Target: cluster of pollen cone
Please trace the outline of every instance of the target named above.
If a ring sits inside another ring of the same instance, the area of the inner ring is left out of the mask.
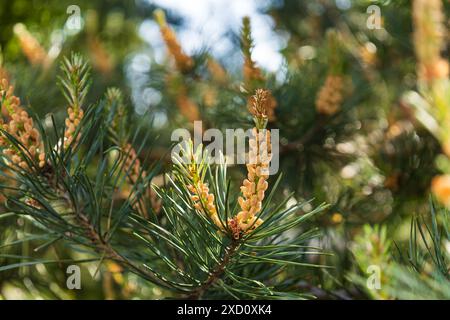
[[[68,116],[65,121],[66,128],[65,132],[64,147],[67,148],[71,145],[74,140],[74,139],[78,140],[80,135],[76,135],[76,131],[80,123],[83,118],[84,114],[83,110],[80,108],[71,108],[69,107],[67,111],[68,112]],[[79,141],[74,141],[77,142]]]
[[[317,112],[327,115],[332,115],[339,111],[341,104],[343,100],[343,96],[344,82],[342,76],[338,75],[328,75],[323,86],[322,87],[319,92],[316,99],[316,108]]]
[[[242,194],[238,199],[240,210],[238,214],[224,222],[220,220],[215,203],[215,197],[210,191],[207,184],[202,180],[201,175],[198,171],[198,167],[195,163],[188,166],[189,177],[193,183],[187,186],[195,209],[211,219],[211,220],[221,231],[225,232],[227,227],[235,240],[239,239],[245,234],[254,230],[264,222],[258,216],[261,212],[266,190],[268,189],[269,165],[272,157],[270,132],[264,128],[253,128],[249,143],[249,149],[247,166],[247,175],[240,188]],[[256,91],[256,94],[252,97],[249,111],[263,123],[261,120],[267,119],[266,107],[268,103],[268,91],[260,89]]]
[[[236,218],[237,225],[241,231],[247,232],[249,230],[253,230],[261,224],[262,220],[256,217],[262,208],[262,202],[265,196],[265,192],[268,188],[269,164],[271,159],[270,140],[270,132],[264,129],[260,131],[253,127],[253,137],[249,142],[250,145],[249,160],[247,167],[248,174],[241,187],[242,196],[238,198],[238,200],[241,210],[237,215]]]
[[[29,170],[29,165],[25,158],[25,152],[42,168],[45,164],[45,157],[43,144],[39,132],[34,126],[33,120],[25,110],[20,105],[20,99],[13,94],[14,87],[10,85],[6,79],[2,79],[0,83],[0,89],[2,117],[0,120],[0,128],[16,139],[22,145],[25,150],[20,150],[21,148],[11,144],[10,140],[4,135],[0,135],[0,146],[4,148],[3,153],[13,164],[25,170]]]
[[[183,72],[189,71],[193,67],[194,63],[193,59],[184,53],[177,39],[176,35],[172,29],[168,26],[163,12],[157,10],[155,14],[157,21],[159,25],[161,34],[164,41],[170,53],[174,58],[177,68],[178,69]]]
[[[209,190],[207,184],[199,180],[196,184],[192,185],[188,185],[188,189],[191,193],[191,200],[193,201],[195,209],[201,212],[210,218],[214,224],[222,230],[224,229],[222,223],[219,218],[216,207],[214,201],[215,199],[213,194]]]

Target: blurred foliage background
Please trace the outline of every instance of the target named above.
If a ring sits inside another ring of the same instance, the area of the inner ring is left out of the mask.
[[[277,102],[274,119],[268,126],[280,129],[280,166],[283,196],[293,193],[297,201],[314,198],[314,203],[329,202],[330,208],[312,223],[324,231],[321,243],[334,256],[315,258],[334,267],[298,284],[319,298],[359,299],[364,298],[410,298],[404,283],[418,283],[412,290],[418,298],[449,298],[448,269],[440,271],[441,287],[437,288],[433,256],[438,255],[448,262],[450,242],[446,233],[431,243],[438,248],[430,254],[426,243],[449,225],[446,210],[430,201],[430,182],[438,172],[435,159],[441,152],[440,142],[415,119],[413,108],[402,100],[403,93],[417,88],[416,61],[413,39],[412,5],[410,0],[358,1],[338,0],[298,1],[198,1],[104,0],[100,1],[15,0],[3,1],[0,7],[0,68],[16,86],[16,95],[45,121],[51,113],[61,120],[65,111],[64,99],[55,83],[61,57],[75,51],[87,57],[93,68],[93,83],[89,99],[98,100],[109,85],[119,87],[125,92],[130,105],[154,140],[151,149],[151,161],[161,161],[163,170],[167,167],[171,132],[178,127],[192,128],[192,120],[202,120],[204,128],[238,128],[248,126],[242,67],[245,58],[240,51],[241,17],[250,15],[254,40],[253,57],[263,74],[263,85],[271,90]],[[161,298],[163,293],[112,263],[102,265],[102,272],[96,272],[97,264],[82,263],[83,290],[66,290],[66,259],[81,258],[61,244],[37,248],[31,242],[18,246],[10,245],[27,236],[31,225],[1,209],[0,214],[0,266],[10,264],[20,254],[61,261],[57,263],[8,269],[0,272],[0,298],[98,299]],[[177,70],[163,40],[153,13],[158,7],[165,11],[168,24],[177,32],[181,47],[193,60],[193,67],[185,72]],[[316,98],[328,75],[336,72],[345,79],[344,97],[338,111],[331,114],[322,114],[316,110]],[[368,290],[366,286],[367,266],[381,265],[383,290]],[[411,241],[413,226],[431,224],[436,225],[421,241]],[[367,10],[372,4],[380,8],[380,28],[370,30],[367,23],[371,16]],[[75,30],[69,24],[76,13],[67,9],[74,4],[79,8],[80,28]],[[412,267],[412,252],[422,252],[421,268]],[[327,37],[331,29],[338,35],[339,47],[334,49]],[[442,10],[445,15],[444,25],[447,31],[450,3],[444,0]],[[236,180],[242,180],[245,171],[236,168],[232,173]],[[448,48],[443,48],[442,54],[448,58]]]

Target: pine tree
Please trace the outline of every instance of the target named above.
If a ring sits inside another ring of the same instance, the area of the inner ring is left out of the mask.
[[[219,60],[204,49],[188,55],[176,32],[184,25],[179,16],[141,3],[134,6],[117,1],[86,4],[83,30],[57,44],[39,28],[39,18],[50,14],[60,26],[67,17],[48,8],[14,16],[10,3],[0,10],[0,21],[6,31],[0,34],[0,96],[1,100],[0,143],[0,298],[11,288],[19,288],[24,297],[65,298],[88,298],[299,299],[449,299],[448,261],[450,186],[448,110],[450,106],[447,49],[449,4],[440,0],[388,1],[354,1],[348,9],[342,1],[275,1],[265,12],[274,22],[274,31],[283,35],[286,45],[281,52],[285,70],[281,77],[264,69],[254,57],[256,24],[247,16],[229,37],[241,54],[240,61]],[[255,160],[245,165],[231,164],[224,154],[219,164],[212,164],[208,144],[188,140],[174,157],[172,132],[182,127],[194,134],[194,121],[202,121],[202,129],[249,129],[249,158]],[[136,34],[136,23],[153,18],[167,50],[163,61],[157,62]],[[80,265],[83,274],[92,275],[81,292],[68,291],[63,282],[67,265]],[[146,81],[133,87],[128,66],[130,54],[138,52],[152,63],[141,75]],[[142,115],[138,100],[148,88],[159,93],[161,100]],[[376,5],[381,10],[380,29],[367,28],[368,5]],[[267,170],[274,156],[280,156],[279,174],[269,175]],[[279,155],[273,149],[273,129],[279,129]],[[59,54],[51,54],[50,47],[61,45]],[[113,28],[108,21],[117,21],[123,28]]]

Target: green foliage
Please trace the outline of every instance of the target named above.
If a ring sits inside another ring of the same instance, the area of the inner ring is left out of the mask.
[[[110,259],[142,278],[181,297],[214,298],[305,298],[310,295],[299,293],[295,285],[296,276],[285,272],[290,268],[320,267],[308,261],[308,257],[322,255],[319,249],[308,245],[309,240],[319,235],[317,229],[298,231],[288,237],[286,233],[297,228],[324,208],[323,205],[309,212],[301,211],[305,203],[286,207],[287,200],[277,205],[271,201],[277,187],[272,188],[260,216],[266,221],[252,233],[238,241],[220,234],[208,219],[197,214],[189,202],[187,183],[182,180],[175,182],[169,177],[170,185],[157,190],[165,205],[160,216],[153,212],[149,219],[141,218],[133,205],[147,199],[145,191],[155,173],[154,169],[132,186],[129,196],[119,205],[114,198],[123,186],[124,158],[117,156],[117,146],[112,145],[108,134],[111,121],[118,109],[110,107],[111,98],[121,98],[117,91],[109,90],[106,99],[89,106],[80,125],[80,149],[53,148],[57,141],[61,141],[60,130],[54,122],[53,127],[54,137],[43,133],[47,162],[45,170],[29,172],[13,167],[16,188],[1,186],[7,199],[6,204],[9,211],[25,216],[40,231],[17,243],[39,239],[37,249],[61,241],[67,242],[75,250],[88,249],[83,260],[74,260],[69,262],[78,263]],[[79,55],[73,55],[71,60],[66,60],[62,68],[66,78],[60,79],[71,105],[81,106],[86,93],[88,80],[87,67]],[[224,219],[236,202],[224,166],[214,169],[204,162],[203,176],[208,172],[208,179],[217,201],[220,215]],[[3,271],[26,266],[57,262],[50,260],[32,260],[1,266]],[[5,133],[7,138],[20,150],[20,143]],[[8,170],[9,165],[4,162],[3,167]],[[132,173],[126,171],[125,176]]]
[[[192,54],[193,67],[181,73],[169,53],[160,60],[160,39],[142,40],[155,32],[154,5],[143,1],[78,1],[83,19],[83,30],[72,33],[65,29],[68,1],[33,2],[33,11],[28,1],[14,0],[0,6],[0,75],[5,69],[25,110],[31,114],[43,140],[47,164],[41,169],[20,141],[2,130],[2,134],[24,157],[30,172],[11,165],[2,152],[0,168],[0,298],[9,298],[19,292],[20,298],[72,299],[111,298],[229,298],[414,299],[449,299],[448,210],[429,202],[431,178],[450,169],[448,157],[442,154],[441,139],[433,130],[432,104],[417,83],[417,58],[414,51],[412,1],[352,1],[348,9],[343,1],[274,1],[262,10],[263,21],[270,21],[281,48],[282,69],[271,73],[255,60],[260,24],[247,18],[222,33],[231,49],[221,58],[201,47]],[[244,166],[200,165],[202,177],[212,193],[223,230],[195,208],[187,185],[191,183],[182,167],[171,162],[171,134],[175,128],[192,129],[192,123],[181,110],[180,101],[194,104],[205,129],[248,129],[252,123],[246,106],[255,88],[268,88],[276,101],[275,116],[267,126],[280,132],[280,175],[268,179],[270,187],[259,216],[265,223],[238,240],[233,238],[226,222],[238,212],[239,187],[246,173]],[[30,64],[13,29],[18,22],[24,25],[46,53],[55,48],[61,51],[47,66]],[[344,85],[340,109],[330,116],[316,110],[316,99],[329,74],[342,76]],[[74,135],[78,137],[69,147],[62,146],[67,132],[65,108],[69,107],[85,111]],[[66,267],[74,262],[82,267],[84,289],[77,292],[65,289]],[[367,29],[367,6],[375,4],[381,7],[382,30]],[[168,26],[180,31],[189,23],[175,11],[164,8]],[[381,290],[367,289],[370,265],[381,266]],[[256,70],[254,79],[247,81],[241,58]],[[151,194],[163,201],[161,210],[155,209]],[[443,0],[443,13],[448,18],[450,5]],[[210,62],[223,69],[222,73],[212,69]],[[210,50],[217,43],[206,43]]]
[[[64,76],[59,78],[61,87],[62,86],[64,95],[69,104],[69,106],[76,110],[82,106],[88,92],[90,85],[90,69],[87,63],[80,55],[76,54],[72,54],[70,60],[66,58],[62,64],[61,68],[63,72]]]
[[[448,262],[449,256],[447,247],[450,239],[448,210],[437,206],[430,199],[430,219],[420,216],[414,216],[411,220],[409,241],[406,249],[396,244],[396,249],[392,248],[392,241],[386,239],[386,228],[365,226],[363,235],[355,239],[357,247],[353,251],[358,265],[364,273],[369,271],[368,267],[374,265],[381,269],[380,289],[366,289],[368,294],[373,297],[385,299],[389,298],[404,299],[449,299],[450,288]],[[354,272],[350,277],[365,287],[366,277]],[[395,259],[391,259],[395,255],[399,256]]]

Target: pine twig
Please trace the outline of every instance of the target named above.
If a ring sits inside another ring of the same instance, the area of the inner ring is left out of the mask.
[[[190,294],[187,298],[194,300],[200,299],[207,290],[222,276],[228,264],[233,256],[236,252],[239,247],[239,241],[233,240],[231,244],[225,251],[220,263],[216,265],[216,266],[210,274],[206,281],[199,287]]]
[[[85,229],[86,235],[90,240],[95,247],[97,252],[104,254],[106,258],[113,260],[117,262],[123,266],[128,268],[144,276],[149,280],[154,283],[161,285],[160,281],[156,278],[154,274],[148,271],[137,266],[125,258],[120,254],[106,241],[98,233],[90,222],[87,216],[79,212],[76,216],[79,225]]]

